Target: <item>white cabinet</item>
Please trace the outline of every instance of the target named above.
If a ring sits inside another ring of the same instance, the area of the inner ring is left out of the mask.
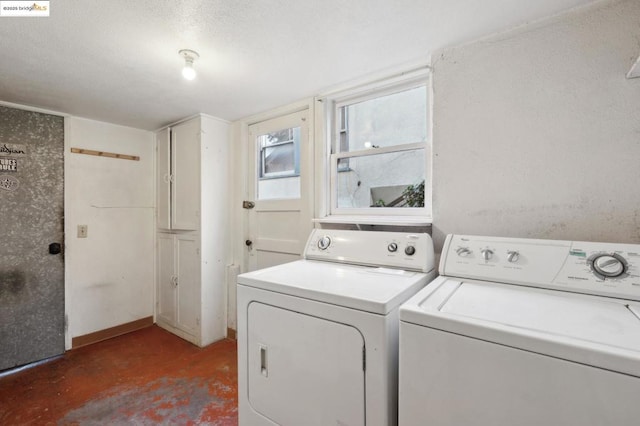
[[[228,192],[229,124],[221,119],[200,115],[157,132],[157,277],[156,320],[158,325],[199,346],[204,346],[226,336],[226,267],[230,262],[232,253],[229,247],[229,197]]]
[[[200,180],[198,164],[199,160],[201,137],[201,124],[199,119],[193,119],[188,121],[160,131],[156,134],[157,146],[157,171],[157,202],[158,208],[157,223],[159,229],[186,230],[197,230],[199,218],[199,200]]]
[[[158,307],[157,314],[158,320],[191,336],[196,336],[200,320],[197,307],[200,299],[200,293],[198,273],[199,267],[199,248],[197,238],[192,235],[159,233],[158,238]]]

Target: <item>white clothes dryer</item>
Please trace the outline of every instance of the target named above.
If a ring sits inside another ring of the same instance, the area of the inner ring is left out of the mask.
[[[397,377],[398,307],[434,278],[433,244],[429,235],[385,232],[314,230],[308,239],[303,260],[242,274],[238,278],[238,389],[240,425],[393,425],[397,423]]]
[[[541,425],[590,426],[639,424],[640,413],[640,245],[559,241],[449,235],[443,249],[440,266],[441,276],[403,305],[400,310],[399,423],[404,426],[415,425],[453,426],[537,426]]]

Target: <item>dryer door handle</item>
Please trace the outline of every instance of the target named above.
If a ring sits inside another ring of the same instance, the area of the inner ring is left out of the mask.
[[[268,377],[267,355],[267,347],[264,345],[260,344],[259,346],[260,354],[260,372],[264,377]]]

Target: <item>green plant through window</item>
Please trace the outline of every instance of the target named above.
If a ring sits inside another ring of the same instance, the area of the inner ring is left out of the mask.
[[[424,207],[425,183],[424,179],[421,183],[414,185],[410,185],[403,191],[402,195],[408,207]]]

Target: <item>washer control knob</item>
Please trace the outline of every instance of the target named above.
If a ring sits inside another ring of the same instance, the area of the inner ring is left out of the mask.
[[[604,254],[594,257],[591,264],[594,272],[604,277],[614,278],[620,276],[625,272],[626,262],[622,257],[616,254]]]
[[[414,246],[413,246],[410,245],[405,248],[405,254],[409,256],[410,256],[414,255],[416,250]]]
[[[514,263],[518,262],[519,258],[519,252],[517,251],[516,251],[511,250],[507,251],[507,258],[508,262],[513,263]]]
[[[493,256],[494,252],[491,250],[487,248],[481,250],[481,254],[484,260],[486,261],[490,260]]]
[[[396,252],[398,248],[398,247],[397,243],[390,243],[387,248],[389,252]]]
[[[473,252],[467,247],[460,247],[456,249],[456,253],[457,253],[459,257],[467,257]]]
[[[325,235],[319,239],[317,244],[319,249],[324,250],[325,250],[329,247],[331,243],[331,239],[329,236]]]

